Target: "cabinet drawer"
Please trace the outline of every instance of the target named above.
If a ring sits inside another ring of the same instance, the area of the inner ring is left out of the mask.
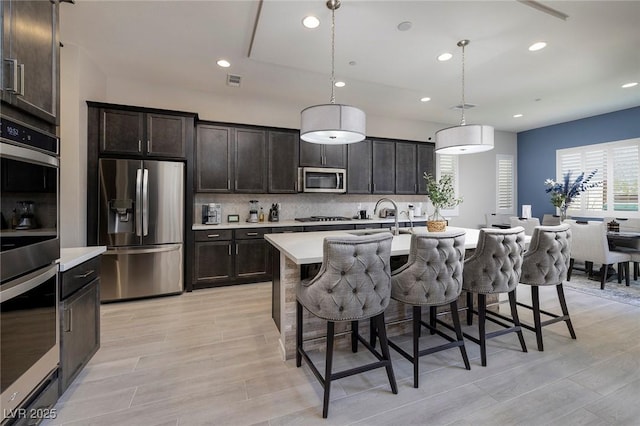
[[[88,283],[100,276],[100,256],[97,256],[92,259],[85,262],[69,270],[62,273],[61,288],[60,295],[61,301],[65,299]]]
[[[212,229],[214,230],[203,230],[195,232],[195,241],[210,241],[231,240],[232,238],[232,230],[218,230]]]
[[[302,226],[287,226],[285,227],[276,227],[272,228],[272,233],[289,233],[300,232],[304,231]]]
[[[235,239],[262,239],[265,234],[271,233],[271,228],[249,228],[247,229],[241,229],[235,230]]]

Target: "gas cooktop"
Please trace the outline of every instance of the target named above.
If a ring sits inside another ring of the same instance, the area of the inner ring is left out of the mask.
[[[303,222],[310,222],[331,221],[342,221],[351,220],[351,218],[344,217],[338,216],[312,216],[310,217],[301,218],[297,218],[293,219],[296,221]]]

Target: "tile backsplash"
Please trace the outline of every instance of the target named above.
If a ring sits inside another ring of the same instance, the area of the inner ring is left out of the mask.
[[[377,201],[386,196],[378,194],[374,195],[364,194],[295,194],[219,194],[197,193],[194,197],[194,212],[193,223],[198,224],[202,223],[201,217],[202,205],[210,203],[220,203],[222,207],[222,214],[223,222],[227,223],[227,216],[231,214],[239,214],[241,223],[246,221],[249,211],[249,200],[258,200],[265,214],[267,218],[272,203],[280,203],[280,220],[292,220],[299,217],[320,216],[338,216],[351,217],[356,216],[359,204],[362,209],[366,209],[369,216],[373,216],[373,210]],[[407,219],[408,204],[416,205],[421,202],[423,213],[427,213],[430,205],[426,196],[422,195],[393,195],[387,196],[396,203],[401,213],[399,219]],[[394,208],[391,203],[384,202],[380,207]]]

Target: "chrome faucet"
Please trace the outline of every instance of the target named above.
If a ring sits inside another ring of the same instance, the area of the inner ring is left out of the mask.
[[[396,203],[392,200],[388,198],[385,197],[378,200],[374,208],[374,216],[377,212],[378,206],[379,206],[381,202],[386,201],[390,202],[394,207],[395,211],[395,216],[394,214],[395,222],[395,227],[392,234],[396,236],[399,235],[399,225],[398,221],[399,211]]]

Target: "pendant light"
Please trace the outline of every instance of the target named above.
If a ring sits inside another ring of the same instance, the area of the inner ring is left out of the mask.
[[[301,126],[300,135],[302,140],[313,143],[324,144],[345,144],[358,142],[365,139],[366,116],[363,111],[355,107],[335,103],[335,12],[340,6],[340,0],[327,0],[326,5],[332,12],[331,40],[331,98],[330,103],[312,106],[301,111]]]
[[[465,46],[469,45],[469,40],[461,40],[457,44],[462,50],[462,103],[461,107],[462,113],[460,125],[439,130],[436,134],[436,140],[435,151],[439,154],[464,154],[484,152],[493,149],[494,145],[494,130],[493,126],[474,124],[467,125],[465,119],[465,97],[464,86],[465,82],[464,75]]]

